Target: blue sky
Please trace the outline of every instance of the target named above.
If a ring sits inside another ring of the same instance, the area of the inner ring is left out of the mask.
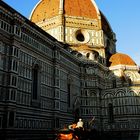
[[[140,4],[140,0],[95,0],[96,3],[99,8],[104,14],[110,23],[111,26],[113,30],[116,34],[117,40],[116,49],[117,47],[117,52],[128,54],[139,66],[140,64],[140,42],[139,44],[140,38],[140,7],[139,9]],[[35,5],[39,0],[2,0],[4,1],[23,15],[28,18],[32,10]]]

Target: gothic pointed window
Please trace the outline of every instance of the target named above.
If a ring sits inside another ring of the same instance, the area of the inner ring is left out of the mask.
[[[68,90],[67,88],[68,92],[68,107],[70,107],[70,101],[71,103],[70,98],[70,91],[71,93],[70,89],[71,91],[70,86],[71,86],[69,82],[67,85]]]
[[[68,75],[67,84],[67,93],[68,93],[67,97],[67,101],[68,107],[71,107],[71,79]]]
[[[12,127],[14,126],[14,122],[15,114],[12,110],[10,113],[9,111],[9,126]]]
[[[33,69],[33,89],[32,98],[33,100],[37,100],[38,96],[38,88],[39,78],[38,80],[39,76],[39,66],[36,64]]]
[[[116,82],[115,78],[112,82],[113,86],[113,88],[116,88]]]
[[[114,119],[113,107],[112,103],[109,103],[108,106],[108,119],[110,123],[113,123]]]

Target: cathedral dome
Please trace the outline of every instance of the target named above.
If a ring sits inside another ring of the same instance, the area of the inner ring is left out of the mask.
[[[115,35],[112,30],[110,25],[106,18],[97,6],[94,0],[40,0],[33,10],[32,11],[30,18],[30,20],[36,24],[52,36],[59,41],[70,45],[72,49],[76,50],[85,55],[88,56],[87,54],[91,53],[91,56],[94,56],[96,50],[102,59],[106,59],[105,56],[106,49],[112,54],[116,52],[115,49]],[[106,65],[106,61],[102,60],[104,61],[99,61],[101,62],[105,65]],[[85,57],[93,61],[92,57]],[[108,43],[105,42],[110,42]]]
[[[136,64],[131,58],[131,57],[125,54],[119,53],[117,53],[111,56],[109,61],[111,62],[111,66],[122,65],[127,65],[136,66]]]
[[[64,0],[41,0],[35,7],[32,12],[31,17],[31,21],[35,22],[35,23],[43,21],[43,20],[51,18],[55,16],[59,15],[59,12],[62,7],[63,9],[63,13],[67,16],[85,17],[86,18],[96,19],[98,18],[98,14],[99,12],[97,7],[93,0],[88,0]]]

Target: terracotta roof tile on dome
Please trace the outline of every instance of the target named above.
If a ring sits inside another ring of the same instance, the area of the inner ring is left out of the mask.
[[[64,14],[70,16],[84,17],[88,18],[97,19],[98,15],[96,9],[96,8],[92,2],[91,0],[65,0],[64,3]],[[31,21],[32,21],[36,23],[37,22],[43,21],[44,19],[48,19],[58,15],[59,14],[59,10],[60,0],[43,0],[39,2],[34,9],[31,16]]]
[[[131,59],[132,58],[128,56],[128,55],[120,53],[115,53],[117,54],[112,55],[109,60],[111,62],[111,66],[120,65],[127,65],[136,66],[136,63]]]
[[[59,11],[59,0],[43,0],[39,2],[36,6],[32,13],[31,17],[31,21],[36,22],[34,23],[39,22],[45,20],[43,19],[48,19],[57,15],[58,15]]]
[[[97,13],[96,9],[91,0],[65,0],[65,4],[64,8],[65,10],[65,14],[71,16],[77,16],[90,18],[97,19]]]

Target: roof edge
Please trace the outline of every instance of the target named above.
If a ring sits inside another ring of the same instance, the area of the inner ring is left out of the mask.
[[[31,20],[32,15],[37,7],[41,2],[43,0],[38,1],[38,2],[34,7],[29,16],[29,20]]]

